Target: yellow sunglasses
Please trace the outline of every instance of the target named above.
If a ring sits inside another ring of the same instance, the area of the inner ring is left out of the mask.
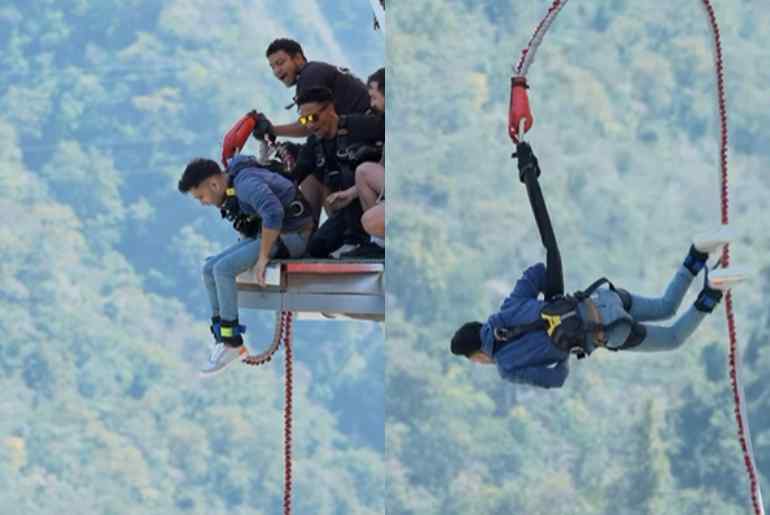
[[[327,104],[315,113],[300,116],[298,119],[298,123],[303,126],[316,122],[320,119],[320,114],[331,104]]]

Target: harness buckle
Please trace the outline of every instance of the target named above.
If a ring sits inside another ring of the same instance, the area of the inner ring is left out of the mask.
[[[552,336],[557,327],[561,324],[562,320],[561,319],[561,315],[550,315],[545,313],[541,313],[542,319],[546,321],[547,325],[546,330],[548,336]]]
[[[509,339],[511,335],[512,331],[502,328],[494,328],[493,334],[496,341],[503,342]]]
[[[303,202],[299,199],[294,199],[289,205],[289,210],[290,216],[295,217],[300,217],[305,214],[305,206]]]

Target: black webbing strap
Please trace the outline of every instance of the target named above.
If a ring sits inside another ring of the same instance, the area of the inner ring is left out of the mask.
[[[564,293],[564,283],[561,259],[556,239],[542,192],[539,185],[538,179],[540,171],[537,159],[528,143],[522,141],[517,143],[515,156],[518,162],[519,177],[526,187],[528,196],[542,242],[546,250],[547,255],[546,262],[546,276],[545,299],[549,300]]]
[[[540,318],[537,320],[526,324],[522,324],[511,328],[494,328],[494,334],[493,334],[495,341],[493,345],[493,355],[501,349],[511,343],[528,333],[547,329],[547,323],[544,319]]]
[[[591,296],[598,288],[604,284],[607,284],[611,290],[615,291],[615,287],[605,276],[596,280],[584,290],[576,291],[573,295],[577,300],[581,301]]]

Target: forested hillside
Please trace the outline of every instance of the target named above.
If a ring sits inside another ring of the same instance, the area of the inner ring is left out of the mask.
[[[2,219],[0,226],[0,357],[0,512],[24,515],[82,514],[271,514],[280,512],[283,495],[283,357],[257,369],[238,365],[205,383],[196,374],[208,354],[208,309],[200,271],[204,258],[235,242],[236,235],[215,211],[179,194],[175,186],[187,162],[195,156],[219,158],[221,136],[240,115],[254,108],[264,111],[277,123],[286,123],[297,114],[283,109],[294,95],[273,77],[263,52],[275,37],[294,37],[302,43],[309,58],[346,66],[363,79],[383,65],[385,40],[374,30],[367,1],[210,2],[183,0],[163,2],[75,1],[5,2],[0,9],[0,171]],[[383,429],[384,331],[380,324],[364,322],[299,322],[295,324],[294,504],[296,513],[382,513],[384,502],[384,433]],[[255,350],[267,345],[272,334],[273,314],[251,313],[241,317],[249,326],[247,341]]]
[[[510,76],[513,64],[551,2],[427,1],[401,3],[389,12],[388,61],[391,65],[388,110],[389,268],[400,272],[389,277],[386,418],[389,514],[677,514],[751,514],[746,477],[737,439],[727,367],[728,341],[724,311],[721,307],[681,350],[657,354],[597,352],[586,360],[571,362],[571,373],[562,390],[544,390],[502,382],[494,368],[475,365],[449,354],[449,339],[463,321],[485,318],[496,309],[524,268],[545,257],[525,193],[518,179],[506,128]],[[620,286],[649,296],[660,293],[687,251],[691,235],[719,223],[718,134],[711,36],[701,2],[574,1],[567,4],[552,26],[529,73],[529,95],[536,122],[529,138],[544,170],[540,179],[560,244],[568,291],[580,289],[604,274]],[[730,136],[730,217],[739,237],[732,246],[732,261],[752,269],[752,280],[735,291],[735,312],[754,447],[765,489],[770,468],[769,368],[770,319],[764,292],[770,284],[770,233],[763,225],[768,215],[770,148],[768,14],[753,2],[715,2],[725,56]],[[692,302],[698,289],[694,287],[684,303]]]

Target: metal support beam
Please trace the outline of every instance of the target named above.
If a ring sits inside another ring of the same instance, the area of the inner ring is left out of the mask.
[[[278,311],[282,310],[297,312],[322,313],[330,315],[345,315],[357,319],[384,320],[385,312],[384,289],[384,263],[379,261],[295,260],[281,260],[271,263],[272,270],[267,273],[269,285],[264,288],[258,287],[253,269],[238,276],[237,285],[239,292],[239,305],[244,308]]]

